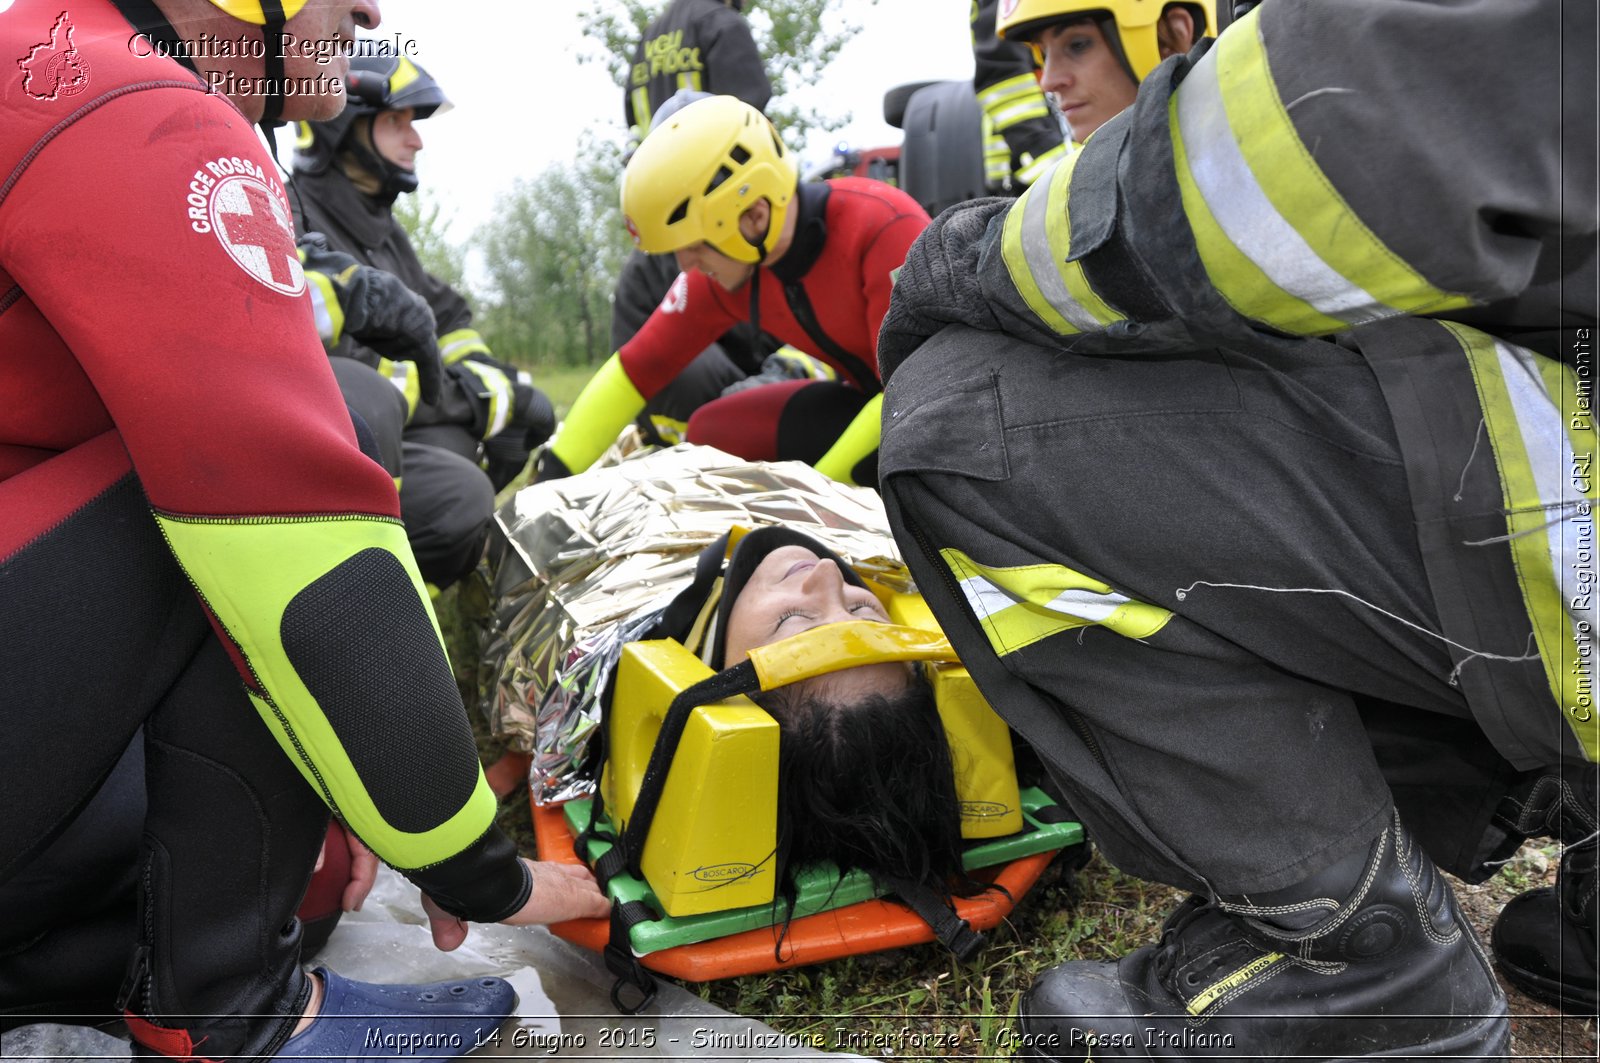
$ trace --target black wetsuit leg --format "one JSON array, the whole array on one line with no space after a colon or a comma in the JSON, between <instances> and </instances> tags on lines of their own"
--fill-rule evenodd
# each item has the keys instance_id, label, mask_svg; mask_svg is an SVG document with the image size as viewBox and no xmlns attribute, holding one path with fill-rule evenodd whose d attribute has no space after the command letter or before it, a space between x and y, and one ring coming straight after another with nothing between
<instances>
[{"instance_id":1,"label":"black wetsuit leg","mask_svg":"<svg viewBox=\"0 0 1600 1063\"><path fill-rule=\"evenodd\" d=\"M294 917L326 828L327 810L278 745L250 702L227 653L158 530L138 481L130 474L0 565L0 669L9 687L0 708L6 738L0 756L0 883L17 878L61 836L100 789L142 725L145 734L147 808L138 871L139 914L130 975L129 1023L150 1022L161 1028L153 1037L172 1055L269 1056L287 1037L308 990L300 966L300 926ZM48 900L36 890L21 903L41 906Z\"/></svg>"}]
</instances>

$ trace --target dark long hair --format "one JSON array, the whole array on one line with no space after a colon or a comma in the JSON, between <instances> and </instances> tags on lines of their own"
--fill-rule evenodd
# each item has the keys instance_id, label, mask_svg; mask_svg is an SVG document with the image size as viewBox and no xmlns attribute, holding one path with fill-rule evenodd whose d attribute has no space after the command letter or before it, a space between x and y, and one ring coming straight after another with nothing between
<instances>
[{"instance_id":1,"label":"dark long hair","mask_svg":"<svg viewBox=\"0 0 1600 1063\"><path fill-rule=\"evenodd\" d=\"M895 696L871 695L844 704L809 694L804 683L782 688L755 697L780 724L776 876L792 910L795 872L811 863L831 860L843 870L862 869L882 885L899 878L922 883L943 897L974 895L986 888L963 871L960 811L950 749L929 685L919 678Z\"/></svg>"}]
</instances>

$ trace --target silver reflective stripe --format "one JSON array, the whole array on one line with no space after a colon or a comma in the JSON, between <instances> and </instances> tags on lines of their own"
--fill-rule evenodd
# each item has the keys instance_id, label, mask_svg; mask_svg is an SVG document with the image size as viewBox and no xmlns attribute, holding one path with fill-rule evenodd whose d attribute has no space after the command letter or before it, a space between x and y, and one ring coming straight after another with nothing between
<instances>
[{"instance_id":1,"label":"silver reflective stripe","mask_svg":"<svg viewBox=\"0 0 1600 1063\"><path fill-rule=\"evenodd\" d=\"M1570 618L1589 626L1574 631L1574 640L1591 641L1598 621L1594 589L1594 539L1591 531L1585 544L1580 533L1580 518L1576 508L1563 512L1562 505L1572 500L1571 479L1575 457L1559 406L1547 390L1530 351L1497 341L1495 351L1538 496L1551 522L1545 530L1552 565ZM1591 559L1587 566L1577 563L1585 554Z\"/></svg>"},{"instance_id":2,"label":"silver reflective stripe","mask_svg":"<svg viewBox=\"0 0 1600 1063\"><path fill-rule=\"evenodd\" d=\"M985 619L1017 604L1017 599L987 580L979 577L960 580L960 587L970 607L980 619Z\"/></svg>"},{"instance_id":3,"label":"silver reflective stripe","mask_svg":"<svg viewBox=\"0 0 1600 1063\"><path fill-rule=\"evenodd\" d=\"M1049 602L1046 608L1058 613L1098 624L1109 618L1120 608L1130 602L1129 598L1115 592L1098 593L1087 589L1068 589Z\"/></svg>"},{"instance_id":4,"label":"silver reflective stripe","mask_svg":"<svg viewBox=\"0 0 1600 1063\"><path fill-rule=\"evenodd\" d=\"M410 374L412 370L410 363L404 362L392 362L388 379L402 394L406 393Z\"/></svg>"},{"instance_id":5,"label":"silver reflective stripe","mask_svg":"<svg viewBox=\"0 0 1600 1063\"><path fill-rule=\"evenodd\" d=\"M1075 300L1067 289L1061 270L1050 247L1048 206L1053 185L1058 178L1070 181L1071 173L1060 171L1061 159L1033 184L1027 194L1020 230L1020 240L1029 271L1046 301L1079 331L1092 332L1102 328L1101 323ZM1069 225L1069 220L1063 217L1058 224Z\"/></svg>"},{"instance_id":6,"label":"silver reflective stripe","mask_svg":"<svg viewBox=\"0 0 1600 1063\"><path fill-rule=\"evenodd\" d=\"M332 346L335 341L332 318L329 312L324 291L321 285L314 282L308 285L314 310L314 318L319 336L325 346Z\"/></svg>"},{"instance_id":7,"label":"silver reflective stripe","mask_svg":"<svg viewBox=\"0 0 1600 1063\"><path fill-rule=\"evenodd\" d=\"M1034 117L1042 117L1048 114L1041 100L1022 99L991 112L991 116L997 129L1006 129L1019 122Z\"/></svg>"},{"instance_id":8,"label":"silver reflective stripe","mask_svg":"<svg viewBox=\"0 0 1600 1063\"><path fill-rule=\"evenodd\" d=\"M489 423L482 438L487 439L497 434L506 427L510 420L513 406L513 396L511 383L504 373L494 367L471 361L461 362L488 388L490 402L489 413Z\"/></svg>"},{"instance_id":9,"label":"silver reflective stripe","mask_svg":"<svg viewBox=\"0 0 1600 1063\"><path fill-rule=\"evenodd\" d=\"M1228 122L1217 76L1216 48L1211 49L1194 68L1176 95L1178 123L1192 178L1217 223L1229 240L1277 286L1328 316L1354 325L1384 319L1397 313L1328 265L1270 202L1241 153Z\"/></svg>"}]
</instances>

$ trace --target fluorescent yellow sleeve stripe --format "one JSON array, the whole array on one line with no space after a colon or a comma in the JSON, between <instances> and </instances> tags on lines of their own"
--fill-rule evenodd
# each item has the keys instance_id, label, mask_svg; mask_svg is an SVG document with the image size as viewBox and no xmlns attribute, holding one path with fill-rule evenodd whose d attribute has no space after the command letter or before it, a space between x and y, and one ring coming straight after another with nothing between
<instances>
[{"instance_id":1,"label":"fluorescent yellow sleeve stripe","mask_svg":"<svg viewBox=\"0 0 1600 1063\"><path fill-rule=\"evenodd\" d=\"M641 137L649 131L652 117L647 87L639 87L632 91L632 98L634 121L634 127L638 130Z\"/></svg>"},{"instance_id":2,"label":"fluorescent yellow sleeve stripe","mask_svg":"<svg viewBox=\"0 0 1600 1063\"><path fill-rule=\"evenodd\" d=\"M278 742L311 784L383 859L402 869L427 867L459 852L483 833L493 820L496 804L482 777L468 804L439 826L420 834L397 830L382 818L334 731L287 656L280 638L281 620L290 602L307 586L363 550L377 548L393 555L406 569L431 620L434 614L399 521L376 517L252 519L247 521L196 520L157 514L158 523L190 580L242 653L265 696L251 697Z\"/></svg>"},{"instance_id":3,"label":"fluorescent yellow sleeve stripe","mask_svg":"<svg viewBox=\"0 0 1600 1063\"><path fill-rule=\"evenodd\" d=\"M1168 105L1180 191L1203 260L1214 284L1239 312L1296 334L1321 334L1404 313L1424 313L1470 305L1468 298L1436 289L1382 243L1335 190L1300 139L1276 90L1255 11L1249 14L1196 65Z\"/></svg>"},{"instance_id":4,"label":"fluorescent yellow sleeve stripe","mask_svg":"<svg viewBox=\"0 0 1600 1063\"><path fill-rule=\"evenodd\" d=\"M1098 330L1122 318L1092 290L1080 262L1067 262L1070 246L1069 196L1072 173L1082 152L1068 154L1031 186L1008 212L1002 234L1002 257L1012 281L1027 304L1049 328L1061 335Z\"/></svg>"},{"instance_id":5,"label":"fluorescent yellow sleeve stripe","mask_svg":"<svg viewBox=\"0 0 1600 1063\"><path fill-rule=\"evenodd\" d=\"M1017 171L1015 176L1025 185L1032 185L1046 172L1058 162L1062 161L1071 151L1070 145L1064 142L1025 163Z\"/></svg>"},{"instance_id":6,"label":"fluorescent yellow sleeve stripe","mask_svg":"<svg viewBox=\"0 0 1600 1063\"><path fill-rule=\"evenodd\" d=\"M848 484L855 484L852 474L854 467L864 458L878 448L880 442L882 393L871 398L831 447L815 464L817 471L837 481ZM861 486L876 486L874 483Z\"/></svg>"},{"instance_id":7,"label":"fluorescent yellow sleeve stripe","mask_svg":"<svg viewBox=\"0 0 1600 1063\"><path fill-rule=\"evenodd\" d=\"M979 93L977 97L980 107L993 124L994 131L1002 131L1025 120L1050 116L1049 105L1032 74L1023 74L1004 80Z\"/></svg>"},{"instance_id":8,"label":"fluorescent yellow sleeve stripe","mask_svg":"<svg viewBox=\"0 0 1600 1063\"><path fill-rule=\"evenodd\" d=\"M667 445L674 445L684 441L687 427L687 421L672 418L663 414L651 414L650 419L651 425L659 438Z\"/></svg>"},{"instance_id":9,"label":"fluorescent yellow sleeve stripe","mask_svg":"<svg viewBox=\"0 0 1600 1063\"><path fill-rule=\"evenodd\" d=\"M616 438L618 433L645 407L644 398L628 377L618 355L613 354L594 375L580 394L549 444L550 451L574 474L590 467Z\"/></svg>"},{"instance_id":10,"label":"fluorescent yellow sleeve stripe","mask_svg":"<svg viewBox=\"0 0 1600 1063\"><path fill-rule=\"evenodd\" d=\"M1010 174L1011 156L1010 148L1002 135L994 130L993 125L988 116L984 115L982 124L983 132L985 179L990 186L998 186L1004 183Z\"/></svg>"},{"instance_id":11,"label":"fluorescent yellow sleeve stripe","mask_svg":"<svg viewBox=\"0 0 1600 1063\"><path fill-rule=\"evenodd\" d=\"M452 365L473 354L491 355L490 349L476 330L470 327L454 330L439 337L438 342L441 357L445 365Z\"/></svg>"},{"instance_id":12,"label":"fluorescent yellow sleeve stripe","mask_svg":"<svg viewBox=\"0 0 1600 1063\"><path fill-rule=\"evenodd\" d=\"M407 422L411 418L420 402L420 375L411 363L395 361L385 358L380 358L377 371L388 379L404 396L407 406Z\"/></svg>"},{"instance_id":13,"label":"fluorescent yellow sleeve stripe","mask_svg":"<svg viewBox=\"0 0 1600 1063\"><path fill-rule=\"evenodd\" d=\"M478 378L487 391L489 402L489 412L482 438L487 439L496 435L509 424L514 408L514 396L512 383L505 373L494 366L476 361L464 361L460 364Z\"/></svg>"},{"instance_id":14,"label":"fluorescent yellow sleeve stripe","mask_svg":"<svg viewBox=\"0 0 1600 1063\"><path fill-rule=\"evenodd\" d=\"M344 325L345 317L330 280L324 273L314 270L306 270L305 274L319 336L324 346L330 348L339 343Z\"/></svg>"},{"instance_id":15,"label":"fluorescent yellow sleeve stripe","mask_svg":"<svg viewBox=\"0 0 1600 1063\"><path fill-rule=\"evenodd\" d=\"M1017 98L1040 92L1037 81L1031 73L1016 75L995 83L977 94L978 103L985 110L1003 106Z\"/></svg>"},{"instance_id":16,"label":"fluorescent yellow sleeve stripe","mask_svg":"<svg viewBox=\"0 0 1600 1063\"><path fill-rule=\"evenodd\" d=\"M1549 360L1466 327L1445 324L1461 345L1471 366L1503 487L1509 545L1547 679L1569 725L1589 760L1600 760L1600 723L1594 712L1595 629L1600 620L1596 607L1595 476L1580 473L1593 458L1593 443L1576 448L1568 415L1546 386L1547 379L1559 379L1565 395L1575 394L1576 379L1568 367L1548 367Z\"/></svg>"},{"instance_id":17,"label":"fluorescent yellow sleeve stripe","mask_svg":"<svg viewBox=\"0 0 1600 1063\"><path fill-rule=\"evenodd\" d=\"M1154 635L1169 622L1173 614L1161 607L1131 599L1104 583L1061 565L1045 564L1004 568L981 565L954 547L939 551L998 656L1003 656L1058 633L1091 625L1102 626L1127 638L1142 639Z\"/></svg>"}]
</instances>

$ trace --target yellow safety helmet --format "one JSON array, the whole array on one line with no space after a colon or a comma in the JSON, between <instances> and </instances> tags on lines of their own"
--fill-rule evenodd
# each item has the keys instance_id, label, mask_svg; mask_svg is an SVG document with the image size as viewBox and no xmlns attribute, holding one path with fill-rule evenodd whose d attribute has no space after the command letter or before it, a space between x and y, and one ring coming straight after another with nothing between
<instances>
[{"instance_id":1,"label":"yellow safety helmet","mask_svg":"<svg viewBox=\"0 0 1600 1063\"><path fill-rule=\"evenodd\" d=\"M257 25L267 25L270 20L280 24L299 13L309 0L279 0L275 3L271 0L209 0L213 5L232 17L239 20ZM276 7L281 13L270 11Z\"/></svg>"},{"instance_id":2,"label":"yellow safety helmet","mask_svg":"<svg viewBox=\"0 0 1600 1063\"><path fill-rule=\"evenodd\" d=\"M1197 28L1197 37L1218 35L1217 0L1000 0L995 32L999 38L1026 41L1051 24L1079 16L1092 15L1107 16L1116 23L1123 55L1136 81L1141 81L1161 62L1156 25L1165 9L1176 1L1204 10L1205 25Z\"/></svg>"},{"instance_id":3,"label":"yellow safety helmet","mask_svg":"<svg viewBox=\"0 0 1600 1063\"><path fill-rule=\"evenodd\" d=\"M789 204L796 191L799 177L798 160L785 147L772 123L755 107L733 96L715 96L688 104L648 136L633 155L623 174L620 203L629 229L640 249L649 253L669 253L704 242L738 262L758 263L771 251L781 233ZM740 215L764 197L772 208L769 226L759 245L749 242L739 230Z\"/></svg>"}]
</instances>

